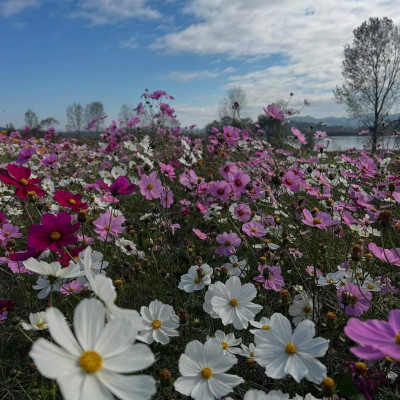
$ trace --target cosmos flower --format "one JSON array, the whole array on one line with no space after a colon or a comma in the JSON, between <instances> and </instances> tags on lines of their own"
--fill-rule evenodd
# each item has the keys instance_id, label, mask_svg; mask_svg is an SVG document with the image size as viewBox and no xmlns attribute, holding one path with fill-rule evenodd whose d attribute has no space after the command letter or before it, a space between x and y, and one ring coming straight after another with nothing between
<instances>
[{"instance_id":1,"label":"cosmos flower","mask_svg":"<svg viewBox=\"0 0 400 400\"><path fill-rule=\"evenodd\" d=\"M4 183L16 186L16 190L15 195L20 198L26 200L28 199L28 194L32 193L39 197L43 197L45 193L43 189L37 185L41 183L40 179L30 178L31 174L31 170L28 168L11 164L7 164L7 172L3 171L0 171L0 180Z\"/></svg>"},{"instance_id":2,"label":"cosmos flower","mask_svg":"<svg viewBox=\"0 0 400 400\"><path fill-rule=\"evenodd\" d=\"M394 359L400 359L400 309L389 311L388 321L378 320L374 319L363 321L355 318L351 318L344 329L346 335L352 340L360 345L349 350L358 358L369 360L382 358L386 356L390 356Z\"/></svg>"},{"instance_id":3,"label":"cosmos flower","mask_svg":"<svg viewBox=\"0 0 400 400\"><path fill-rule=\"evenodd\" d=\"M135 184L131 184L127 177L123 176L118 176L116 180L109 186L101 180L97 180L97 185L98 185L104 189L113 196L122 195L128 195L134 192L136 186Z\"/></svg>"},{"instance_id":4,"label":"cosmos flower","mask_svg":"<svg viewBox=\"0 0 400 400\"><path fill-rule=\"evenodd\" d=\"M216 254L226 256L236 253L236 247L240 246L241 242L241 240L239 236L235 233L231 232L232 233L223 232L223 234L219 234L216 238L217 243L222 244L215 250Z\"/></svg>"},{"instance_id":5,"label":"cosmos flower","mask_svg":"<svg viewBox=\"0 0 400 400\"><path fill-rule=\"evenodd\" d=\"M150 303L149 307L142 306L140 312L146 329L140 331L140 340L148 344L152 343L155 341L164 345L170 343L170 337L175 337L180 335L175 329L179 328L178 318L175 313L172 306L163 303L157 300L155 300Z\"/></svg>"},{"instance_id":6,"label":"cosmos flower","mask_svg":"<svg viewBox=\"0 0 400 400\"><path fill-rule=\"evenodd\" d=\"M44 330L48 328L47 318L46 317L46 313L44 312L40 312L36 313L31 313L29 314L29 318L30 324L28 324L24 322L21 323L22 328L25 330L31 330L35 331Z\"/></svg>"},{"instance_id":7,"label":"cosmos flower","mask_svg":"<svg viewBox=\"0 0 400 400\"><path fill-rule=\"evenodd\" d=\"M246 273L249 269L249 265L248 267L246 260L243 260L239 261L238 257L234 255L233 255L229 257L229 263L225 263L224 266L227 270L229 275L232 276L246 277Z\"/></svg>"},{"instance_id":8,"label":"cosmos flower","mask_svg":"<svg viewBox=\"0 0 400 400\"><path fill-rule=\"evenodd\" d=\"M264 288L268 290L272 290L277 292L282 290L283 285L284 287L284 282L283 278L281 274L281 268L275 266L259 265L258 268L260 275L254 278L254 280L263 283Z\"/></svg>"},{"instance_id":9,"label":"cosmos flower","mask_svg":"<svg viewBox=\"0 0 400 400\"><path fill-rule=\"evenodd\" d=\"M188 293L192 293L194 291L203 289L207 285L211 285L211 277L213 273L213 269L207 264L203 264L200 266L191 266L187 274L181 276L181 280L179 284L178 288Z\"/></svg>"},{"instance_id":10,"label":"cosmos flower","mask_svg":"<svg viewBox=\"0 0 400 400\"><path fill-rule=\"evenodd\" d=\"M253 284L249 283L241 285L240 278L233 276L228 279L224 285L222 282L217 282L213 285L211 298L206 294L205 302L211 305L212 313L222 319L222 324L227 325L232 323L235 328L239 330L247 328L249 321L254 319L254 317L262 308L262 306L251 302L256 296L257 291ZM208 312L210 306L204 305L203 308Z\"/></svg>"},{"instance_id":11,"label":"cosmos flower","mask_svg":"<svg viewBox=\"0 0 400 400\"><path fill-rule=\"evenodd\" d=\"M147 200L152 200L156 198L160 198L161 197L162 189L163 189L162 184L155 171L148 175L148 176L143 174L139 183L140 190L142 195L146 197Z\"/></svg>"},{"instance_id":12,"label":"cosmos flower","mask_svg":"<svg viewBox=\"0 0 400 400\"><path fill-rule=\"evenodd\" d=\"M27 241L29 248L33 249L44 250L48 249L51 251L56 252L60 251L64 247L76 243L78 239L75 235L80 226L80 222L71 224L71 215L66 212L60 212L59 214L55 215L49 213L42 216L41 224L34 224L29 227Z\"/></svg>"},{"instance_id":13,"label":"cosmos flower","mask_svg":"<svg viewBox=\"0 0 400 400\"><path fill-rule=\"evenodd\" d=\"M214 340L218 341L221 345L225 353L231 354L233 355L242 353L242 350L235 346L239 346L241 344L242 340L241 338L236 339L234 333L225 334L222 330L217 330L214 335L214 337L208 336L207 335L207 340Z\"/></svg>"},{"instance_id":14,"label":"cosmos flower","mask_svg":"<svg viewBox=\"0 0 400 400\"><path fill-rule=\"evenodd\" d=\"M294 127L292 127L291 130L296 139L302 144L305 145L308 143L304 136L301 132L301 131Z\"/></svg>"},{"instance_id":15,"label":"cosmos flower","mask_svg":"<svg viewBox=\"0 0 400 400\"><path fill-rule=\"evenodd\" d=\"M180 356L179 363L179 371L182 376L175 381L174 386L177 391L187 396L191 396L195 400L209 400L218 399L232 391L234 387L244 382L242 378L235 375L226 374L237 362L236 357L226 353L219 342L212 340L208 340L204 345L196 340L188 343L185 349L185 353Z\"/></svg>"},{"instance_id":16,"label":"cosmos flower","mask_svg":"<svg viewBox=\"0 0 400 400\"><path fill-rule=\"evenodd\" d=\"M304 378L312 382L319 384L324 377L326 377L327 369L322 363L315 359L315 357L322 357L326 352L329 345L329 341L320 337L314 339L315 333L315 327L312 321L306 320L299 323L293 333L291 325L288 319L281 314L276 313L271 316L271 321L274 327L267 335L256 332L255 337L256 350L255 351L255 361L260 365L265 367L265 374L274 379L282 379L288 374L292 376L297 382Z\"/></svg>"},{"instance_id":17,"label":"cosmos flower","mask_svg":"<svg viewBox=\"0 0 400 400\"><path fill-rule=\"evenodd\" d=\"M332 220L331 216L328 214L324 212L319 212L313 217L311 213L306 209L303 210L303 215L304 219L301 219L303 223L309 226L319 228L317 229L325 230L327 227L339 224L341 222L338 220Z\"/></svg>"},{"instance_id":18,"label":"cosmos flower","mask_svg":"<svg viewBox=\"0 0 400 400\"><path fill-rule=\"evenodd\" d=\"M290 305L289 310L289 315L293 317L293 323L297 326L302 320L312 318L313 304L312 298L305 293L301 293L296 295L294 299L293 304Z\"/></svg>"},{"instance_id":19,"label":"cosmos flower","mask_svg":"<svg viewBox=\"0 0 400 400\"><path fill-rule=\"evenodd\" d=\"M264 112L272 118L275 119L279 120L283 120L284 118L284 116L282 110L277 106L273 104L272 105L268 105L267 108L263 108Z\"/></svg>"},{"instance_id":20,"label":"cosmos flower","mask_svg":"<svg viewBox=\"0 0 400 400\"><path fill-rule=\"evenodd\" d=\"M68 191L58 190L59 191L55 191L54 195L59 205L64 206L62 207L70 208L72 211L77 212L81 210L85 210L88 208L88 204L81 201L83 195L79 194L73 194Z\"/></svg>"},{"instance_id":21,"label":"cosmos flower","mask_svg":"<svg viewBox=\"0 0 400 400\"><path fill-rule=\"evenodd\" d=\"M258 222L252 220L252 221L245 223L242 227L242 231L246 233L248 237L262 237L266 235L266 231L262 224Z\"/></svg>"},{"instance_id":22,"label":"cosmos flower","mask_svg":"<svg viewBox=\"0 0 400 400\"><path fill-rule=\"evenodd\" d=\"M139 372L153 364L156 360L150 349L145 344L134 344L135 333L131 324L123 318L115 318L104 325L105 319L105 311L101 301L94 299L84 299L76 308L74 314L74 335L71 331L63 315L57 308L51 307L46 312L49 330L52 338L56 344L41 338L34 343L29 354L41 374L48 378L56 380L64 399L86 399L107 400L111 399L113 393L118 399L129 400L133 398L148 399L156 392L155 382L152 377L145 375L126 375L126 373Z\"/></svg>"},{"instance_id":23,"label":"cosmos flower","mask_svg":"<svg viewBox=\"0 0 400 400\"><path fill-rule=\"evenodd\" d=\"M104 241L111 241L113 237L118 239L119 235L123 232L125 228L121 226L126 220L123 215L114 216L112 211L106 209L106 212L100 215L101 216L92 223L95 227L94 231L99 235L99 240Z\"/></svg>"},{"instance_id":24,"label":"cosmos flower","mask_svg":"<svg viewBox=\"0 0 400 400\"><path fill-rule=\"evenodd\" d=\"M371 292L352 283L348 283L337 291L337 297L339 305L344 311L346 315L360 316L369 309L372 296Z\"/></svg>"}]
</instances>

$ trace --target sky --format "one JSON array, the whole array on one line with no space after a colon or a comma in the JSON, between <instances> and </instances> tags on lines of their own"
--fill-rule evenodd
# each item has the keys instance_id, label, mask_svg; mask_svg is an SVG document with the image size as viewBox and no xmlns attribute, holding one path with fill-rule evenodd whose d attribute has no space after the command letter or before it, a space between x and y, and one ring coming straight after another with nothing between
<instances>
[{"instance_id":1,"label":"sky","mask_svg":"<svg viewBox=\"0 0 400 400\"><path fill-rule=\"evenodd\" d=\"M322 118L330 116L346 116L345 108L335 103L332 91L342 83L341 70L344 45L353 41L353 30L370 17L389 17L397 24L400 20L400 7L391 0L147 0L0 0L0 127L12 122L17 128L24 126L24 112L30 108L42 119L53 117L60 121L57 130L63 130L66 122L66 107L75 102L85 105L93 101L102 101L109 121L117 118L122 103L135 107L141 100L140 96L147 87L150 91L164 90L175 98L171 103L182 126L196 124L200 128L218 117L218 107L230 87L241 87L246 94L247 104L242 115L256 118L268 104L281 100L287 101L294 92L289 104L302 110L301 114ZM303 108L305 98L312 106Z\"/></svg>"}]
</instances>

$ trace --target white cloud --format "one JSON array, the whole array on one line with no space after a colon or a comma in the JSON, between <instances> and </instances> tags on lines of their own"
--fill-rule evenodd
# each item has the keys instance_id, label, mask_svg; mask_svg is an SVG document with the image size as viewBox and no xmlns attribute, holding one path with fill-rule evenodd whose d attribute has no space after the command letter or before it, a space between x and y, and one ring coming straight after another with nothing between
<instances>
[{"instance_id":1,"label":"white cloud","mask_svg":"<svg viewBox=\"0 0 400 400\"><path fill-rule=\"evenodd\" d=\"M10 16L18 14L28 8L36 7L40 6L40 4L39 0L3 0L0 4L0 15L6 17L10 17Z\"/></svg>"},{"instance_id":2,"label":"white cloud","mask_svg":"<svg viewBox=\"0 0 400 400\"><path fill-rule=\"evenodd\" d=\"M312 101L312 108L306 112L316 116L345 115L344 109L335 103L332 92L336 85L341 85L341 67L344 44L352 42L354 29L371 16L381 17L388 16L397 23L400 19L400 8L394 2L375 0L306 0L299 1L283 0L277 2L262 0L190 0L181 12L189 15L195 22L181 30L160 37L152 45L153 49L179 53L186 52L201 55L215 55L224 56L229 59L256 60L258 65L262 65L264 57L266 67L253 72L229 77L225 89L240 85L247 92L249 115L255 117L265 105L281 98L288 98L290 92L294 92L293 106L301 106L305 97Z\"/></svg>"},{"instance_id":3,"label":"white cloud","mask_svg":"<svg viewBox=\"0 0 400 400\"><path fill-rule=\"evenodd\" d=\"M178 119L181 123L181 127L190 126L196 124L198 128L203 128L207 124L218 118L217 112L218 106L216 105L212 105L204 107L200 106L195 106L184 104L174 104L173 108L174 108Z\"/></svg>"},{"instance_id":4,"label":"white cloud","mask_svg":"<svg viewBox=\"0 0 400 400\"><path fill-rule=\"evenodd\" d=\"M181 82L186 82L194 80L200 80L211 79L216 78L222 75L232 73L236 70L232 67L228 67L220 71L219 69L212 70L190 71L172 71L159 79L166 79Z\"/></svg>"},{"instance_id":5,"label":"white cloud","mask_svg":"<svg viewBox=\"0 0 400 400\"><path fill-rule=\"evenodd\" d=\"M112 24L126 20L133 19L157 19L161 16L158 11L147 6L146 0L80 0L79 5L79 10L70 15L74 18L84 18L89 20L92 25L101 25Z\"/></svg>"}]
</instances>

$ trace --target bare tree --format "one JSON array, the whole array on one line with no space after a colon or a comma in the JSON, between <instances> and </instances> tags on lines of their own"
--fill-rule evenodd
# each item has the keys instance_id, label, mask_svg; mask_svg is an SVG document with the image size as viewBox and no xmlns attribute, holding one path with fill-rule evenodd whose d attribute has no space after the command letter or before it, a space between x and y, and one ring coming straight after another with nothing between
<instances>
[{"instance_id":1,"label":"bare tree","mask_svg":"<svg viewBox=\"0 0 400 400\"><path fill-rule=\"evenodd\" d=\"M105 115L104 107L102 103L100 102L92 102L86 106L85 113L85 123L88 124L92 121L97 119L96 126L95 130L98 131L102 130L104 126L104 119L99 119Z\"/></svg>"},{"instance_id":2,"label":"bare tree","mask_svg":"<svg viewBox=\"0 0 400 400\"><path fill-rule=\"evenodd\" d=\"M39 121L37 115L30 109L28 109L25 114L24 118L26 125L27 125L32 129L38 128L39 124Z\"/></svg>"},{"instance_id":3,"label":"bare tree","mask_svg":"<svg viewBox=\"0 0 400 400\"><path fill-rule=\"evenodd\" d=\"M47 129L54 126L54 125L59 124L59 121L56 119L52 117L48 117L48 118L41 120L39 125L41 129Z\"/></svg>"},{"instance_id":4,"label":"bare tree","mask_svg":"<svg viewBox=\"0 0 400 400\"><path fill-rule=\"evenodd\" d=\"M70 132L78 132L82 131L84 127L85 119L84 120L85 115L84 110L81 104L73 103L73 104L67 107L66 109L67 121L66 126L66 130Z\"/></svg>"},{"instance_id":5,"label":"bare tree","mask_svg":"<svg viewBox=\"0 0 400 400\"><path fill-rule=\"evenodd\" d=\"M338 102L346 105L349 115L354 118L358 118L372 131L372 152L376 150L379 126L386 120L389 113L400 97L400 35L398 27L394 25L392 20L385 18L371 18L353 31L354 37L352 45L346 45L344 52L345 57L342 67L342 73L344 80L343 86L335 89L334 94Z\"/></svg>"},{"instance_id":6,"label":"bare tree","mask_svg":"<svg viewBox=\"0 0 400 400\"><path fill-rule=\"evenodd\" d=\"M236 118L238 110L242 116L246 105L246 95L243 89L239 86L235 86L228 90L226 94L222 100L221 104L219 108L219 116L221 119L225 117L229 117L233 120Z\"/></svg>"},{"instance_id":7,"label":"bare tree","mask_svg":"<svg viewBox=\"0 0 400 400\"><path fill-rule=\"evenodd\" d=\"M133 111L133 107L131 107L125 104L123 104L120 109L120 111L118 117L120 121L126 122L130 120L131 118L135 116L135 112Z\"/></svg>"}]
</instances>

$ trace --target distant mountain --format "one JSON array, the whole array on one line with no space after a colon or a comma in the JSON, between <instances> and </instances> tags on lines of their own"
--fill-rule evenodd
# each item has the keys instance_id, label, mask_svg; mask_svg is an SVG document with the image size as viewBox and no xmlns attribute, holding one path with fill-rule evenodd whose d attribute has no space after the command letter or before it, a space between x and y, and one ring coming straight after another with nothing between
<instances>
[{"instance_id":1,"label":"distant mountain","mask_svg":"<svg viewBox=\"0 0 400 400\"><path fill-rule=\"evenodd\" d=\"M292 123L293 122L308 123L314 125L316 128L320 126L329 126L346 127L357 128L362 127L361 120L342 117L336 117L316 118L309 116L299 116L291 118Z\"/></svg>"}]
</instances>

